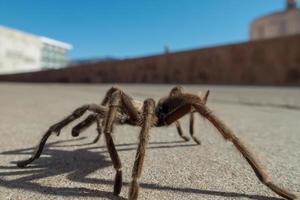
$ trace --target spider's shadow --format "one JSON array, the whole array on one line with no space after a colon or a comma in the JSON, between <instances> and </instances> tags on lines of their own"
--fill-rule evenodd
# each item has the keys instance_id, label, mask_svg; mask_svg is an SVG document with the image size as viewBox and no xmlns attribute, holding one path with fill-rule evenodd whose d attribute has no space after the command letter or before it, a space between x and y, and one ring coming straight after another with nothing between
<instances>
[{"instance_id":1,"label":"spider's shadow","mask_svg":"<svg viewBox=\"0 0 300 200\"><path fill-rule=\"evenodd\" d=\"M36 180L63 174L67 174L67 179L74 182L93 184L100 184L113 186L113 180L107 179L90 178L88 175L96 171L107 167L111 167L112 164L109 158L103 154L107 150L103 147L97 147L88 143L76 145L75 146L87 146L85 148L81 148L73 151L66 151L57 147L62 147L73 146L67 143L73 140L67 140L49 143L44 150L43 155L48 155L42 157L34 162L30 167L24 169L20 169L14 166L16 165L4 166L0 166L0 180L0 186L13 189L16 188L46 194L64 196L71 196L92 197L116 199L126 199L123 197L115 197L112 193L112 191L97 190L84 187L54 187L39 184ZM262 196L258 195L249 195L240 193L206 190L190 188L178 188L149 183L141 183L141 187L148 189L172 191L177 192L200 194L232 198L235 197L245 197L250 199L263 200L279 200L280 198ZM179 147L192 146L194 145L180 142L152 142L156 146L150 145L149 149L160 148L172 148ZM34 148L30 148L26 149L20 149L12 151L1 152L2 155L14 155L31 154ZM136 150L136 144L130 144L124 144L116 145L120 151L127 151ZM22 177L15 179L10 178L17 175ZM100 152L90 151L94 149L100 149ZM81 140L84 138L74 139L76 140ZM124 185L129 185L125 181Z\"/></svg>"}]
</instances>

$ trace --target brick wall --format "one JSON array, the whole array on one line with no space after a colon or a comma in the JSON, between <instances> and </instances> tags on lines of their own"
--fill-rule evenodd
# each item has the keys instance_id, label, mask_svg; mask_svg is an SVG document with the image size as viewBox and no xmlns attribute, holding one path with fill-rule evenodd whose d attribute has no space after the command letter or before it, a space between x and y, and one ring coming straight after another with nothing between
<instances>
[{"instance_id":1,"label":"brick wall","mask_svg":"<svg viewBox=\"0 0 300 200\"><path fill-rule=\"evenodd\" d=\"M236 84L259 85L300 85L300 35L295 35L287 37L251 42L201 49L191 50L187 51L154 56L116 61L88 64L56 70L50 70L32 73L5 75L0 76L0 81L50 82L73 82L94 83L98 82L111 83L187 83L196 84L194 83L210 84Z\"/></svg>"}]
</instances>

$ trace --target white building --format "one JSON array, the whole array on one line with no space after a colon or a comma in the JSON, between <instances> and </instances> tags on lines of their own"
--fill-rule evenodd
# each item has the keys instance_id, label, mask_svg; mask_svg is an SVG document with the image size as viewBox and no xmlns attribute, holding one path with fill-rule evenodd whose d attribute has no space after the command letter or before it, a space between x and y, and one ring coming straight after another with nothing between
<instances>
[{"instance_id":1,"label":"white building","mask_svg":"<svg viewBox=\"0 0 300 200\"><path fill-rule=\"evenodd\" d=\"M69 44L48 38L34 35L9 28L0 25L0 73L14 73L30 71L36 71L44 69L53 68L58 68L66 66L68 63L68 52L73 47Z\"/></svg>"},{"instance_id":2,"label":"white building","mask_svg":"<svg viewBox=\"0 0 300 200\"><path fill-rule=\"evenodd\" d=\"M300 34L300 10L297 6L297 1L295 0L286 0L286 10L285 10L281 12L276 12L266 16L261 17L254 21L251 26L251 31L250 36L251 40L254 40L271 38L296 34Z\"/></svg>"}]
</instances>

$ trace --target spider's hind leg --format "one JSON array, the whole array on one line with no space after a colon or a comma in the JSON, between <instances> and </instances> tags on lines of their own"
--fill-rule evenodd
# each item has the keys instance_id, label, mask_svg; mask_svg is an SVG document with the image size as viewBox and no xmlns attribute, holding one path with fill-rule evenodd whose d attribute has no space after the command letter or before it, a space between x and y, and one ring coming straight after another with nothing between
<instances>
[{"instance_id":1,"label":"spider's hind leg","mask_svg":"<svg viewBox=\"0 0 300 200\"><path fill-rule=\"evenodd\" d=\"M175 123L178 134L183 140L188 141L190 140L189 137L185 136L183 133L183 132L180 121L178 120L176 121L175 122ZM179 95L183 93L183 88L181 86L177 86L173 88L172 89L169 94L169 96L174 96Z\"/></svg>"},{"instance_id":2,"label":"spider's hind leg","mask_svg":"<svg viewBox=\"0 0 300 200\"><path fill-rule=\"evenodd\" d=\"M191 112L190 115L190 123L189 128L190 134L193 140L199 145L201 144L201 141L197 138L194 136L194 112ZM208 95L209 97L210 92L211 91L207 90L204 95L201 95L201 93L200 93L201 99L204 104L206 104L206 103L208 99Z\"/></svg>"},{"instance_id":3,"label":"spider's hind leg","mask_svg":"<svg viewBox=\"0 0 300 200\"><path fill-rule=\"evenodd\" d=\"M94 104L90 104L88 105L84 105L78 108L74 111L68 116L59 122L51 126L46 132L41 139L34 153L29 159L17 162L17 166L20 167L24 167L34 161L34 160L39 158L43 150L46 143L46 142L52 133L57 133L55 134L59 135L62 128L68 125L68 124L82 116L87 110L98 113L103 113L106 111L102 109L104 108L98 106Z\"/></svg>"},{"instance_id":4,"label":"spider's hind leg","mask_svg":"<svg viewBox=\"0 0 300 200\"><path fill-rule=\"evenodd\" d=\"M193 140L199 145L201 144L201 141L197 138L194 136L194 113L190 113L190 123L189 128L190 134Z\"/></svg>"},{"instance_id":5,"label":"spider's hind leg","mask_svg":"<svg viewBox=\"0 0 300 200\"><path fill-rule=\"evenodd\" d=\"M175 122L175 123L177 130L178 133L181 138L186 141L189 141L189 138L187 136L183 135L183 133L180 122L178 121Z\"/></svg>"}]
</instances>

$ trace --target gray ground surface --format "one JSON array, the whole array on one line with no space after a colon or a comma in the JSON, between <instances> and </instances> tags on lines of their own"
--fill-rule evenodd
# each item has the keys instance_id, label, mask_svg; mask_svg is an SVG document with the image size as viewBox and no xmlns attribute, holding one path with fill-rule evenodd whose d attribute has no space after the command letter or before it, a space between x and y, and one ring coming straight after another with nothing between
<instances>
[{"instance_id":1,"label":"gray ground surface","mask_svg":"<svg viewBox=\"0 0 300 200\"><path fill-rule=\"evenodd\" d=\"M124 186L119 198L112 196L112 188L114 172L107 151L104 146L103 139L97 144L89 144L96 135L95 127L91 127L78 138L72 138L70 134L70 127L64 129L60 137L52 136L42 157L26 169L15 168L14 161L26 158L31 154L42 134L49 126L68 114L75 108L86 103L98 103L110 85L47 85L11 84L1 83L0 88L0 103L1 107L0 128L0 199L126 199L130 180L139 129L127 126L115 128L115 139L124 167ZM198 146L191 142L183 142L178 136L174 127L151 129L151 142L148 149L141 184L140 199L250 199L275 200L280 198L259 182L249 166L236 151L230 143L226 143L214 128L206 121L197 117L197 135L202 141L202 145ZM261 158L278 184L300 193L300 88L243 87L185 86L188 90L195 91L208 88L212 91L208 105L235 131L237 135L249 144ZM168 93L172 86L168 85L137 86L133 85L123 85L124 90L141 100L147 97L152 97L156 99ZM187 134L187 119L182 119Z\"/></svg>"}]
</instances>

